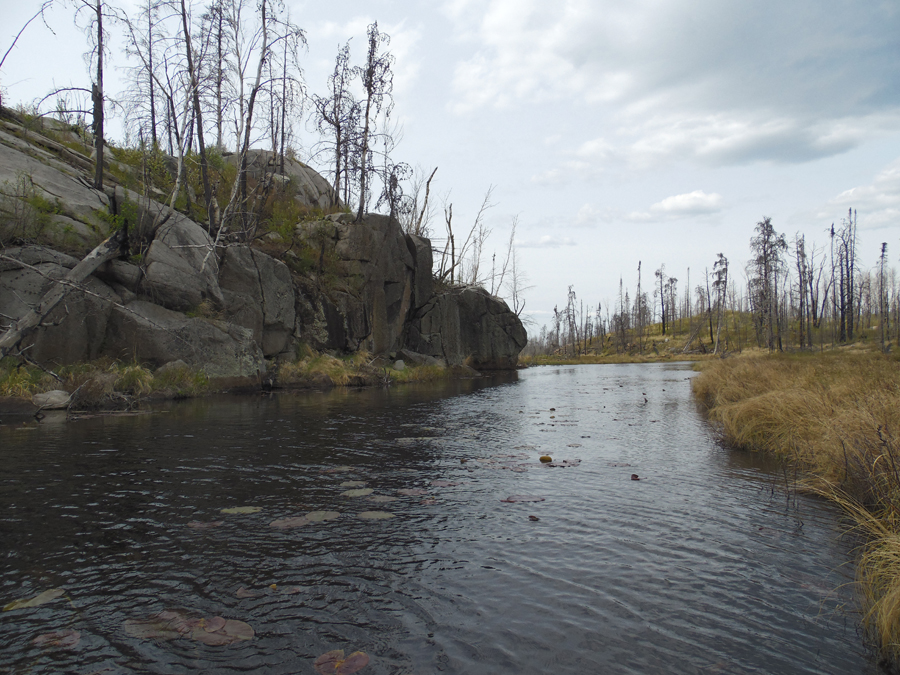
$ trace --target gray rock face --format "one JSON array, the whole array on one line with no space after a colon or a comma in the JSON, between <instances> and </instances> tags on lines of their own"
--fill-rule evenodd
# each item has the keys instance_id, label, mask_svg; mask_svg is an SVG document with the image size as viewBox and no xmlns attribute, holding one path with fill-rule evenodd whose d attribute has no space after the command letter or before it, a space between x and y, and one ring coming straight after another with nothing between
<instances>
[{"instance_id":1,"label":"gray rock face","mask_svg":"<svg viewBox=\"0 0 900 675\"><path fill-rule=\"evenodd\" d=\"M65 298L45 319L44 327L34 333L23 346L29 346L28 355L38 362L59 365L95 359L101 356L109 317L113 304L122 301L120 297L98 279L89 277L80 289L76 288L69 290ZM55 280L63 277L74 264L73 259L40 247L24 247L16 249L6 249L2 255L27 263L30 267L20 266L9 260L0 261L0 313L15 320L25 315L51 287Z\"/></svg>"},{"instance_id":2,"label":"gray rock face","mask_svg":"<svg viewBox=\"0 0 900 675\"><path fill-rule=\"evenodd\" d=\"M433 254L430 240L416 235L406 234L407 245L412 256L415 268L415 275L413 289L413 307L417 310L425 306L430 300L433 294Z\"/></svg>"},{"instance_id":3,"label":"gray rock face","mask_svg":"<svg viewBox=\"0 0 900 675\"><path fill-rule=\"evenodd\" d=\"M187 317L182 314L151 303L138 300L113 310L109 320L109 329L104 353L114 358L130 360L137 356L139 360L157 367L178 359L212 377L256 377L265 372L265 362L262 352L249 329L226 322Z\"/></svg>"},{"instance_id":4,"label":"gray rock face","mask_svg":"<svg viewBox=\"0 0 900 675\"><path fill-rule=\"evenodd\" d=\"M45 240L54 246L86 253L109 234L109 223L100 215L108 213L109 198L102 192L92 189L75 168L59 160L54 154L35 144L14 135L11 131L27 134L29 139L38 140L39 136L7 121L0 124L0 185L4 193L19 204L19 210L28 215L23 221L29 231L22 233L11 231L5 234ZM43 198L50 207L45 213L26 205L14 195L34 195ZM47 138L43 143L58 146Z\"/></svg>"},{"instance_id":5,"label":"gray rock face","mask_svg":"<svg viewBox=\"0 0 900 675\"><path fill-rule=\"evenodd\" d=\"M250 149L247 155L247 176L257 181L270 180L294 190L296 201L309 208L328 208L334 205L332 186L317 172L301 162L285 157L283 174L281 171L280 160L270 151ZM226 160L236 166L239 159L239 154L227 155Z\"/></svg>"},{"instance_id":6,"label":"gray rock face","mask_svg":"<svg viewBox=\"0 0 900 675\"><path fill-rule=\"evenodd\" d=\"M337 330L340 344L332 345L342 349L364 348L376 354L387 353L403 346L403 337L414 299L416 272L415 262L406 238L398 224L387 216L369 214L361 222L354 222L352 215L340 214L319 222L304 225L298 230L315 248L324 247L325 254L337 257L340 281L338 287L326 293L328 300L322 304L320 322ZM327 304L332 305L343 318L328 318Z\"/></svg>"},{"instance_id":7,"label":"gray rock face","mask_svg":"<svg viewBox=\"0 0 900 675\"><path fill-rule=\"evenodd\" d=\"M515 368L519 352L524 348L527 338L526 332L519 319L500 298L493 297L486 290L476 287L461 287L449 290L436 296L418 312L410 327L408 345L410 349L438 358L444 358L449 365L466 365L479 370Z\"/></svg>"},{"instance_id":8,"label":"gray rock face","mask_svg":"<svg viewBox=\"0 0 900 675\"><path fill-rule=\"evenodd\" d=\"M158 230L143 261L143 277L140 282L139 293L145 299L172 310L185 311L196 309L202 302L207 301L217 308L224 307L225 301L218 283L218 261L214 251L212 239L202 227L180 214L174 214Z\"/></svg>"},{"instance_id":9,"label":"gray rock face","mask_svg":"<svg viewBox=\"0 0 900 675\"><path fill-rule=\"evenodd\" d=\"M286 265L257 250L244 247L229 247L225 251L219 276L219 283L225 298L226 315L235 323L250 329L266 357L281 353L289 345L295 326L295 295L291 275Z\"/></svg>"}]
</instances>

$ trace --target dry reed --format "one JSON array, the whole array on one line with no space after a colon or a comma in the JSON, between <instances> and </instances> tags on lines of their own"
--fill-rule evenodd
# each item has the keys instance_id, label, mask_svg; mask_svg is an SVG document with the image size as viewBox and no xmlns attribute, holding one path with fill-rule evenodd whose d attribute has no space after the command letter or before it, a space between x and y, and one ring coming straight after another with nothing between
<instances>
[{"instance_id":1,"label":"dry reed","mask_svg":"<svg viewBox=\"0 0 900 675\"><path fill-rule=\"evenodd\" d=\"M703 363L700 375L692 381L695 395L708 406L710 419L718 425L725 441L737 447L775 453L798 465L805 472L804 486L836 502L853 518L866 537L858 566L858 584L865 608L864 620L885 659L900 663L900 437L900 360L873 352L842 350L823 354L737 358Z\"/></svg>"}]
</instances>

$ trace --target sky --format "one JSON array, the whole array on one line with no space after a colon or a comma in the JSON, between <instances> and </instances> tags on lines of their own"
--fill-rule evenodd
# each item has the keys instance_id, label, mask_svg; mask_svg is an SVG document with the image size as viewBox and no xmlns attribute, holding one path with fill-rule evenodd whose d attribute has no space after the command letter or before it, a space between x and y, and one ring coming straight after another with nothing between
<instances>
[{"instance_id":1,"label":"sky","mask_svg":"<svg viewBox=\"0 0 900 675\"><path fill-rule=\"evenodd\" d=\"M790 240L798 233L825 249L830 226L857 210L860 265L874 269L884 241L894 268L900 260L900 4L896 0L857 2L846 0L581 0L334 0L328 3L285 0L295 22L305 29L309 47L302 60L308 89L323 94L338 48L350 37L353 63L363 60L366 26L374 20L390 37L395 63L393 118L403 132L394 157L428 172L437 167L431 193L439 206L433 226L436 238L444 235L440 203L452 203L456 236L472 224L488 188L494 187L485 223L493 230L485 249L485 265L505 255L511 223L517 218L516 243L520 265L529 278L525 312L539 329L565 301L570 285L588 307L611 307L617 298L620 277L633 294L639 262L646 287L662 264L683 290L688 279L696 287L721 252L731 261L733 278L742 279L755 224L766 216ZM59 6L46 16L52 32L38 21L30 25L0 71L5 103L27 102L57 86L86 86L85 39L72 25L72 7ZM0 0L4 28L0 30L0 55L36 8L37 1ZM115 46L106 89L113 91L126 61ZM309 124L298 124L299 142L308 151L316 140ZM120 7L133 8L135 0L121 0Z\"/></svg>"}]
</instances>

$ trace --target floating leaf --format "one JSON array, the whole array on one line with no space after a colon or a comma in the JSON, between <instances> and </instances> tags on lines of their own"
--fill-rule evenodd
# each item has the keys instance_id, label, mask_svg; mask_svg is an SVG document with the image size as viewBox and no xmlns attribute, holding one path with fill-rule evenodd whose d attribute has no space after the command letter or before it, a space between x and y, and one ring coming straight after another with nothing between
<instances>
[{"instance_id":1,"label":"floating leaf","mask_svg":"<svg viewBox=\"0 0 900 675\"><path fill-rule=\"evenodd\" d=\"M340 517L340 513L335 511L312 511L305 516L311 522L320 522L333 520Z\"/></svg>"},{"instance_id":2,"label":"floating leaf","mask_svg":"<svg viewBox=\"0 0 900 675\"><path fill-rule=\"evenodd\" d=\"M435 505L439 502L435 499L428 499L420 501L422 502L419 503L422 505L430 506L428 505Z\"/></svg>"},{"instance_id":3,"label":"floating leaf","mask_svg":"<svg viewBox=\"0 0 900 675\"><path fill-rule=\"evenodd\" d=\"M379 503L386 503L396 501L399 499L396 497L384 495L374 495L367 498L367 502L368 501Z\"/></svg>"},{"instance_id":4,"label":"floating leaf","mask_svg":"<svg viewBox=\"0 0 900 675\"><path fill-rule=\"evenodd\" d=\"M244 587L240 587L236 593L236 597L242 599L256 597L258 597L262 594L259 591L249 590Z\"/></svg>"},{"instance_id":5,"label":"floating leaf","mask_svg":"<svg viewBox=\"0 0 900 675\"><path fill-rule=\"evenodd\" d=\"M171 640L190 634L200 620L189 618L180 612L172 611L164 611L144 619L134 619L126 620L123 625L125 631L129 636L141 639L148 639Z\"/></svg>"},{"instance_id":6,"label":"floating leaf","mask_svg":"<svg viewBox=\"0 0 900 675\"><path fill-rule=\"evenodd\" d=\"M280 591L282 594L291 595L303 592L305 589L299 586L290 586L285 588Z\"/></svg>"},{"instance_id":7,"label":"floating leaf","mask_svg":"<svg viewBox=\"0 0 900 675\"><path fill-rule=\"evenodd\" d=\"M530 515L529 518L530 521L535 522L536 522L540 520L539 517L532 515Z\"/></svg>"},{"instance_id":8,"label":"floating leaf","mask_svg":"<svg viewBox=\"0 0 900 675\"><path fill-rule=\"evenodd\" d=\"M551 456L547 455L543 455L539 458L541 463L550 463L553 461Z\"/></svg>"},{"instance_id":9,"label":"floating leaf","mask_svg":"<svg viewBox=\"0 0 900 675\"><path fill-rule=\"evenodd\" d=\"M286 529L304 526L310 524L311 521L305 516L300 516L298 517L294 517L274 520L269 525L274 528L281 529Z\"/></svg>"},{"instance_id":10,"label":"floating leaf","mask_svg":"<svg viewBox=\"0 0 900 675\"><path fill-rule=\"evenodd\" d=\"M205 529L217 527L223 525L225 521L192 521L187 524L187 527L194 529Z\"/></svg>"},{"instance_id":11,"label":"floating leaf","mask_svg":"<svg viewBox=\"0 0 900 675\"><path fill-rule=\"evenodd\" d=\"M195 640L210 646L224 646L238 641L251 640L256 634L250 625L242 621L230 619L226 620L221 617L213 617L209 619L202 619L192 632L191 637Z\"/></svg>"},{"instance_id":12,"label":"floating leaf","mask_svg":"<svg viewBox=\"0 0 900 675\"><path fill-rule=\"evenodd\" d=\"M389 519L394 517L394 514L388 512L382 511L365 511L358 514L359 517L365 519L379 520L384 519Z\"/></svg>"},{"instance_id":13,"label":"floating leaf","mask_svg":"<svg viewBox=\"0 0 900 675\"><path fill-rule=\"evenodd\" d=\"M34 638L32 642L35 646L44 647L51 647L67 649L74 649L80 641L81 634L80 631L69 629L65 629L41 634Z\"/></svg>"},{"instance_id":14,"label":"floating leaf","mask_svg":"<svg viewBox=\"0 0 900 675\"><path fill-rule=\"evenodd\" d=\"M322 675L351 675L369 664L369 656L363 652L359 651L352 653L345 659L343 650L333 650L322 655L315 660L314 665L315 670Z\"/></svg>"},{"instance_id":15,"label":"floating leaf","mask_svg":"<svg viewBox=\"0 0 900 675\"><path fill-rule=\"evenodd\" d=\"M215 632L224 628L226 624L226 620L222 617L217 616L206 620L202 623L202 627L208 632Z\"/></svg>"},{"instance_id":16,"label":"floating leaf","mask_svg":"<svg viewBox=\"0 0 900 675\"><path fill-rule=\"evenodd\" d=\"M631 476L631 480L633 481L637 481L642 480L637 474L632 474Z\"/></svg>"},{"instance_id":17,"label":"floating leaf","mask_svg":"<svg viewBox=\"0 0 900 675\"><path fill-rule=\"evenodd\" d=\"M401 489L397 490L397 493L402 495L409 496L418 496L427 494L427 490L420 488L411 488L407 489Z\"/></svg>"},{"instance_id":18,"label":"floating leaf","mask_svg":"<svg viewBox=\"0 0 900 675\"><path fill-rule=\"evenodd\" d=\"M527 502L538 502L545 501L544 497L535 496L527 495L512 495L504 499L499 501L508 503Z\"/></svg>"},{"instance_id":19,"label":"floating leaf","mask_svg":"<svg viewBox=\"0 0 900 675\"><path fill-rule=\"evenodd\" d=\"M23 608L30 608L45 604L65 594L65 589L57 588L45 591L34 597L29 599L20 599L9 603L3 607L3 612Z\"/></svg>"},{"instance_id":20,"label":"floating leaf","mask_svg":"<svg viewBox=\"0 0 900 675\"><path fill-rule=\"evenodd\" d=\"M239 507L235 507L225 508L221 510L221 513L228 514L251 514L260 512L263 508L256 506L243 506Z\"/></svg>"},{"instance_id":21,"label":"floating leaf","mask_svg":"<svg viewBox=\"0 0 900 675\"><path fill-rule=\"evenodd\" d=\"M361 487L366 485L366 481L356 480L351 481L347 481L340 483L340 487L346 487L350 488Z\"/></svg>"},{"instance_id":22,"label":"floating leaf","mask_svg":"<svg viewBox=\"0 0 900 675\"><path fill-rule=\"evenodd\" d=\"M359 489L352 489L341 493L342 496L351 497L358 497L367 496L373 493L375 491L370 488L363 488Z\"/></svg>"}]
</instances>

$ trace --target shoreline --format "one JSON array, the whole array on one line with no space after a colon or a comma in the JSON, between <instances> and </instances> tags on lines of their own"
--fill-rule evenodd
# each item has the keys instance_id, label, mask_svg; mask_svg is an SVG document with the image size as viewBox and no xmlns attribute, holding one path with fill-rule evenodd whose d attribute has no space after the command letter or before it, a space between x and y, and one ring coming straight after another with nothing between
<instances>
[{"instance_id":1,"label":"shoreline","mask_svg":"<svg viewBox=\"0 0 900 675\"><path fill-rule=\"evenodd\" d=\"M859 548L856 586L860 602L862 628L884 662L895 669L900 663L900 434L900 358L871 350L845 349L827 352L761 355L699 364L699 375L692 380L692 389L723 441L731 448L766 453L783 459L799 471L798 488L834 502L850 519L847 530L862 536L863 543Z\"/></svg>"}]
</instances>

